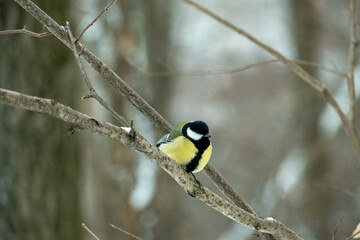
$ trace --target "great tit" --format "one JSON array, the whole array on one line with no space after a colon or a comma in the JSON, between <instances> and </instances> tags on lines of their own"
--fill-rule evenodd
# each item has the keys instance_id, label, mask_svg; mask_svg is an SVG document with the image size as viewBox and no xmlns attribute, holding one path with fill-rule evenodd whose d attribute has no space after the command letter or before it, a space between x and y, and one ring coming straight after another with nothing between
<instances>
[{"instance_id":1,"label":"great tit","mask_svg":"<svg viewBox=\"0 0 360 240\"><path fill-rule=\"evenodd\" d=\"M187 121L178 125L176 129L172 130L169 134L164 135L158 142L156 145L158 149L165 153L179 164L184 167L185 171L191 174L199 184L200 184L192 173L196 173L200 171L205 167L209 160L211 156L212 150L212 145L210 141L209 129L206 123L202 121Z\"/></svg>"}]
</instances>

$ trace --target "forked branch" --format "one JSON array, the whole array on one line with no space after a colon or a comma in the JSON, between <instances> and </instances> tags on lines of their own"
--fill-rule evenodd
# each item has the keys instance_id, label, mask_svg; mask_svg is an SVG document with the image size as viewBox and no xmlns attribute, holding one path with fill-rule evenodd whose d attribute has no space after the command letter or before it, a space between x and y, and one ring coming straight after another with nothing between
<instances>
[{"instance_id":1,"label":"forked branch","mask_svg":"<svg viewBox=\"0 0 360 240\"><path fill-rule=\"evenodd\" d=\"M128 124L125 119L121 116L113 109L109 106L104 99L100 97L92 85L90 81L82 64L79 54L75 45L75 40L71 31L70 25L67 21L66 27L70 42L71 42L72 50L74 54L75 58L77 62L83 78L88 88L89 88L90 94L86 95L83 99L89 98L93 98L96 100L118 120L122 125L123 126L128 126Z\"/></svg>"}]
</instances>

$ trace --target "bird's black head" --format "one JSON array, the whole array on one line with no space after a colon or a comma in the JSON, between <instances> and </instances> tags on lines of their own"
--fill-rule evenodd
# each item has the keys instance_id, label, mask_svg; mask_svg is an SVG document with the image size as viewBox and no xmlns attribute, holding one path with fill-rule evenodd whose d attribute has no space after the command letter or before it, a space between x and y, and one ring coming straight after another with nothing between
<instances>
[{"instance_id":1,"label":"bird's black head","mask_svg":"<svg viewBox=\"0 0 360 240\"><path fill-rule=\"evenodd\" d=\"M206 123L202 121L195 121L187 123L186 123L183 127L182 131L183 135L194 141L198 141L202 139L203 138L210 138L209 131L209 129Z\"/></svg>"}]
</instances>

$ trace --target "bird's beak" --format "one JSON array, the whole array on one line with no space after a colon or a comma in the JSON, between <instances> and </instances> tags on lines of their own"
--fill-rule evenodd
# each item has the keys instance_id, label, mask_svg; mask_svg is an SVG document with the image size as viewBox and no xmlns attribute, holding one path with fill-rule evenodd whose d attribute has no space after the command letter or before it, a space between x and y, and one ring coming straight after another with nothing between
<instances>
[{"instance_id":1,"label":"bird's beak","mask_svg":"<svg viewBox=\"0 0 360 240\"><path fill-rule=\"evenodd\" d=\"M204 134L204 137L209 138L211 138L211 135L210 134L206 134L205 136Z\"/></svg>"}]
</instances>

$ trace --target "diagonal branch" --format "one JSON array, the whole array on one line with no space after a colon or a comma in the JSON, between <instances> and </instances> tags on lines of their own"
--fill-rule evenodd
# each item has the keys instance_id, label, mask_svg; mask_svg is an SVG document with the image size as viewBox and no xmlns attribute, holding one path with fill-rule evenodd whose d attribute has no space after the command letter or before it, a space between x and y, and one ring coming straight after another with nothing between
<instances>
[{"instance_id":1,"label":"diagonal branch","mask_svg":"<svg viewBox=\"0 0 360 240\"><path fill-rule=\"evenodd\" d=\"M235 190L230 184L213 166L208 164L204 169L204 171L210 180L212 180L221 192L232 202L237 206L248 212L257 216L255 212L250 206ZM275 238L270 234L258 232L261 238L265 240L275 240Z\"/></svg>"},{"instance_id":2,"label":"diagonal branch","mask_svg":"<svg viewBox=\"0 0 360 240\"><path fill-rule=\"evenodd\" d=\"M328 103L332 106L339 116L342 122L344 129L350 140L352 144L359 162L360 162L360 140L355 128L353 126L349 121L343 112L336 100L332 94L324 84L320 82L312 76L295 62L290 60L280 53L274 49L260 41L245 31L239 28L205 8L191 0L182 0L185 2L219 22L225 26L231 29L240 34L277 58L287 66L293 72L317 91L323 94Z\"/></svg>"},{"instance_id":3,"label":"diagonal branch","mask_svg":"<svg viewBox=\"0 0 360 240\"><path fill-rule=\"evenodd\" d=\"M209 16L221 23L227 27L237 32L245 37L274 56L282 62L287 66L297 75L305 81L315 89L320 92L323 92L324 89L324 85L313 77L307 72L297 64L293 61L290 60L280 53L257 39L245 31L237 27L231 23L198 4L190 0L182 0Z\"/></svg>"},{"instance_id":4,"label":"diagonal branch","mask_svg":"<svg viewBox=\"0 0 360 240\"><path fill-rule=\"evenodd\" d=\"M166 172L186 191L191 195L197 198L205 204L229 218L244 225L264 233L270 233L280 238L292 240L300 240L303 239L279 221L272 219L264 219L249 213L236 206L232 203L220 197L205 187L199 187L198 183L188 174L184 170L181 166L160 151L139 134L135 132L135 136L130 136L127 132L118 127L106 122L98 121L84 114L70 108L53 100L36 97L18 93L0 88L0 103L14 106L33 111L47 114L70 124L77 126L81 129L89 131L116 140L129 147L143 154L152 161L158 165Z\"/></svg>"},{"instance_id":5,"label":"diagonal branch","mask_svg":"<svg viewBox=\"0 0 360 240\"><path fill-rule=\"evenodd\" d=\"M70 27L70 25L67 21L66 26L67 32L69 37L74 55L86 84L90 91L90 94L84 97L83 98L83 99L91 97L98 101L101 105L113 115L123 126L127 126L129 125L123 117L121 116L105 102L105 100L98 95L87 76L86 72L82 64L77 50L75 46L75 40L72 33Z\"/></svg>"},{"instance_id":6,"label":"diagonal branch","mask_svg":"<svg viewBox=\"0 0 360 240\"><path fill-rule=\"evenodd\" d=\"M76 40L75 42L78 42L86 31L102 16L102 14L109 10L115 3L118 0L113 0L108 6L103 9L100 13L90 24L85 27L85 29L84 29Z\"/></svg>"}]
</instances>

